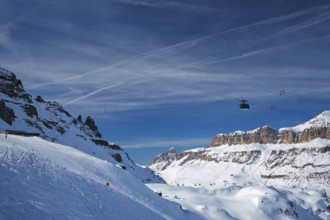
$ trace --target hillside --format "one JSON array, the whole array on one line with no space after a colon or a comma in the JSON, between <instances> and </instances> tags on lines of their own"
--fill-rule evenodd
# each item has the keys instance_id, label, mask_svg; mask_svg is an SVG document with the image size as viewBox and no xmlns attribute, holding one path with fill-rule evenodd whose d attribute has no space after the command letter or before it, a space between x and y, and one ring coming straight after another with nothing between
<instances>
[{"instance_id":1,"label":"hillside","mask_svg":"<svg viewBox=\"0 0 330 220\"><path fill-rule=\"evenodd\" d=\"M52 101L48 101L40 96L33 98L24 88L22 81L17 78L15 74L0 67L0 132L7 130L30 132L39 133L41 138L49 141L66 145L76 148L90 155L107 161L113 164L123 164L127 170L143 182L163 182L163 180L154 175L152 171L138 166L132 161L127 153L119 146L111 143L107 140L102 139L102 135L92 117L88 116L84 117L80 115L75 117L67 111L59 103Z\"/></svg>"},{"instance_id":2,"label":"hillside","mask_svg":"<svg viewBox=\"0 0 330 220\"><path fill-rule=\"evenodd\" d=\"M153 219L201 219L198 217L181 209L177 204L166 201L150 190L130 173L108 162L89 155L71 147L49 142L37 137L24 137L0 134L0 192L1 196L0 209L0 219ZM107 181L111 184L106 186Z\"/></svg>"}]
</instances>

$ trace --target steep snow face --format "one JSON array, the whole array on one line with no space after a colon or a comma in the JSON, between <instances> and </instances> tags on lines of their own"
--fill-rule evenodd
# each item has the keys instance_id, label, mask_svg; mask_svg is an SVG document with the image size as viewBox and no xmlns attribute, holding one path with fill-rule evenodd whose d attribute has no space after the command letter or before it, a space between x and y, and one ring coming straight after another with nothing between
<instances>
[{"instance_id":1,"label":"steep snow face","mask_svg":"<svg viewBox=\"0 0 330 220\"><path fill-rule=\"evenodd\" d=\"M304 187L313 185L316 186L330 186L330 141L323 139L316 139L310 142L298 144L259 144L243 145L225 146L206 148L201 148L197 150L187 151L182 152L176 155L176 160L172 161L164 166L164 160L159 161L159 164L155 158L155 163L149 167L157 172L164 178L167 183L174 185L197 186L221 185L225 184L230 185L241 184L260 183L273 186L289 186Z\"/></svg>"},{"instance_id":2,"label":"steep snow face","mask_svg":"<svg viewBox=\"0 0 330 220\"><path fill-rule=\"evenodd\" d=\"M199 217L180 209L179 205L166 201L151 191L127 171L117 167L107 161L96 158L68 146L52 143L36 137L23 137L0 134L0 193L1 197L0 206L0 219L127 219L199 219ZM108 181L110 186L105 186Z\"/></svg>"}]
</instances>

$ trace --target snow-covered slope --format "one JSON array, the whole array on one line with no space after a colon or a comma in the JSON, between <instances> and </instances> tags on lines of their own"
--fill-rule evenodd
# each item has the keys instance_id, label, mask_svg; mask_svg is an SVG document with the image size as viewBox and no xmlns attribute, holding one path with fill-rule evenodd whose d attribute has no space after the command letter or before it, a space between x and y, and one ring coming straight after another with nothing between
<instances>
[{"instance_id":1,"label":"snow-covered slope","mask_svg":"<svg viewBox=\"0 0 330 220\"><path fill-rule=\"evenodd\" d=\"M106 140L102 140L102 134L98 129L94 120L88 115L84 121L82 116L74 117L67 111L59 103L45 100L40 96L33 98L29 93L25 91L22 82L17 78L15 74L7 70L0 68L0 132L7 130L16 130L28 132L38 132L43 139L73 147L88 154L114 164L122 163L127 170L144 182L163 182L163 180L153 174L151 170L137 166L124 151L119 146L111 144Z\"/></svg>"},{"instance_id":2,"label":"snow-covered slope","mask_svg":"<svg viewBox=\"0 0 330 220\"><path fill-rule=\"evenodd\" d=\"M164 198L179 203L185 209L193 211L202 215L207 219L222 220L285 220L309 220L330 219L330 205L328 209L330 189L322 189L316 188L312 189L290 188L279 188L267 187L263 185L251 185L247 186L241 185L231 186L227 187L223 186L195 187L179 186L160 184L147 184L150 188L157 192L161 192Z\"/></svg>"},{"instance_id":3,"label":"snow-covered slope","mask_svg":"<svg viewBox=\"0 0 330 220\"><path fill-rule=\"evenodd\" d=\"M71 147L49 142L37 137L24 137L9 135L0 134L0 219L108 219L200 219L199 217L181 209L177 204L166 201L151 191L131 174L107 161L96 158ZM106 182L110 182L110 186L106 186Z\"/></svg>"}]
</instances>

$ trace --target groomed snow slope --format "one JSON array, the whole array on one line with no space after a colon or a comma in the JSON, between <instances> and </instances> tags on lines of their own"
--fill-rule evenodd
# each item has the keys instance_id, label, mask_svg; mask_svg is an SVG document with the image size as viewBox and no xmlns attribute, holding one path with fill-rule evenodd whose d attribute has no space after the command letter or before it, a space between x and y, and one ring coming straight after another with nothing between
<instances>
[{"instance_id":1,"label":"groomed snow slope","mask_svg":"<svg viewBox=\"0 0 330 220\"><path fill-rule=\"evenodd\" d=\"M200 219L200 217L180 209L179 205L163 199L154 193L128 172L115 166L107 161L96 158L70 147L45 141L36 137L23 137L8 135L7 139L2 133L0 139L0 193L1 197L0 204L0 219L117 219ZM109 187L105 186L106 182L110 183Z\"/></svg>"}]
</instances>

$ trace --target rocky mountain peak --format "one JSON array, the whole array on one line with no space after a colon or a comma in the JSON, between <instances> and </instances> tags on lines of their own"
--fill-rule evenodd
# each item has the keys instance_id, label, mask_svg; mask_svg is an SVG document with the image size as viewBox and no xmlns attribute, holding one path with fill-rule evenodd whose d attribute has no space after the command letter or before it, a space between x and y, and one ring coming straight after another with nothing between
<instances>
[{"instance_id":1,"label":"rocky mountain peak","mask_svg":"<svg viewBox=\"0 0 330 220\"><path fill-rule=\"evenodd\" d=\"M31 95L25 91L21 80L17 79L15 74L7 70L0 67L0 81L1 79L0 88L0 93L6 94L8 96L12 98L19 98L30 103L32 102Z\"/></svg>"},{"instance_id":2,"label":"rocky mountain peak","mask_svg":"<svg viewBox=\"0 0 330 220\"><path fill-rule=\"evenodd\" d=\"M25 91L21 80L17 78L15 74L7 70L0 67L0 94L2 95L0 98L0 118L6 124L0 123L3 124L2 129L13 129L22 130L23 128L29 131L40 133L44 138L48 138L51 140L59 139L63 135L67 133L71 133L70 130L76 131L75 136L82 139L93 138L101 138L102 136L98 129L94 120L88 115L84 124L81 120L81 116L78 116L78 121L81 123L77 123L76 119L58 103L54 101L47 101L39 95L33 100L31 95Z\"/></svg>"},{"instance_id":3,"label":"rocky mountain peak","mask_svg":"<svg viewBox=\"0 0 330 220\"><path fill-rule=\"evenodd\" d=\"M158 163L162 163L166 164L163 166L165 167L173 161L176 160L178 155L174 147L170 147L167 151L155 157L151 163L152 164Z\"/></svg>"}]
</instances>

